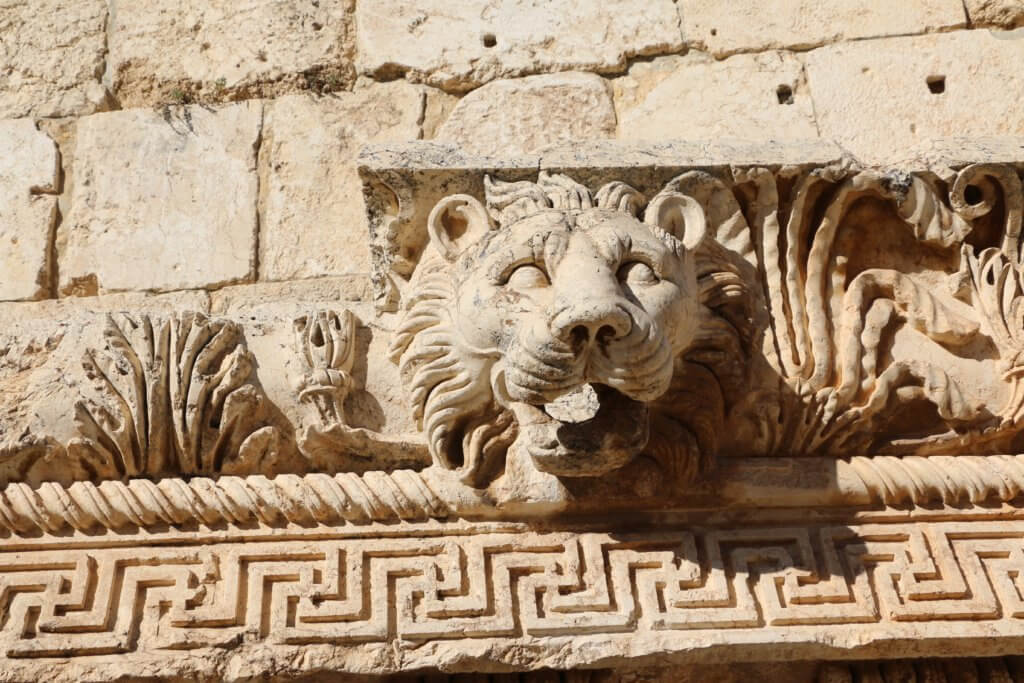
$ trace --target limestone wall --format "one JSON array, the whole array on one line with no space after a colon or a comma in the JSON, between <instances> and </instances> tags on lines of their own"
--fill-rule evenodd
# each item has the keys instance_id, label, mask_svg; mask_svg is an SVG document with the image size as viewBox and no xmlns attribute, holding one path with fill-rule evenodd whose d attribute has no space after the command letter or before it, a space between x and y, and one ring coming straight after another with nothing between
<instances>
[{"instance_id":1,"label":"limestone wall","mask_svg":"<svg viewBox=\"0 0 1024 683\"><path fill-rule=\"evenodd\" d=\"M483 154L506 155L578 139L828 138L866 164L899 161L933 137L1024 134L1024 34L1024 8L1018 0L814 1L617 0L599 3L472 0L409 3L402 0L254 0L222 2L12 0L0 6L0 256L0 301L21 302L128 292L219 291L234 285L339 277L350 298L359 299L370 256L354 158L363 143L442 138Z\"/></svg>"}]
</instances>

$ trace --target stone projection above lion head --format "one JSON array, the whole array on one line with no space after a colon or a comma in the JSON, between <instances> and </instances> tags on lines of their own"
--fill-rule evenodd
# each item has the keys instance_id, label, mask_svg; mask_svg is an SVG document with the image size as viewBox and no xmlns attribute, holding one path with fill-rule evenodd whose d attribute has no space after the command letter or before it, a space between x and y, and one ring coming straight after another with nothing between
<instances>
[{"instance_id":1,"label":"stone projection above lion head","mask_svg":"<svg viewBox=\"0 0 1024 683\"><path fill-rule=\"evenodd\" d=\"M705 214L696 200L679 192L663 191L646 203L640 193L619 181L607 184L594 193L565 176L541 173L537 182L504 183L485 178L486 207L470 195L447 196L436 205L428 220L429 244L411 280L391 350L436 464L459 472L467 482L482 486L499 474L511 443L524 447L538 470L562 477L599 476L622 466L648 447L652 405L671 394L682 354L693 344L707 311L701 300L695 252L706 234Z\"/></svg>"}]
</instances>

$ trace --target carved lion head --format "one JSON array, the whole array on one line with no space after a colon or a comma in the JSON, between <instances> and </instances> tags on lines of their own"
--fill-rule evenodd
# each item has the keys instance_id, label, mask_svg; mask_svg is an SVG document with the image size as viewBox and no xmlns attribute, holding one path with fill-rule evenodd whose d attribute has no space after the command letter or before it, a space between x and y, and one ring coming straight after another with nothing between
<instances>
[{"instance_id":1,"label":"carved lion head","mask_svg":"<svg viewBox=\"0 0 1024 683\"><path fill-rule=\"evenodd\" d=\"M696 200L679 192L665 190L646 203L642 194L622 183L609 183L593 193L565 176L541 173L538 182L505 183L485 178L486 206L467 194L450 196L437 203L428 220L429 244L413 276L403 306L403 316L391 348L435 463L460 472L469 483L484 484L500 472L509 446L518 438L539 470L560 476L598 476L622 466L648 447L652 405L671 394L683 354L693 344L707 311L701 300L695 251L706 235L705 214Z\"/></svg>"}]
</instances>

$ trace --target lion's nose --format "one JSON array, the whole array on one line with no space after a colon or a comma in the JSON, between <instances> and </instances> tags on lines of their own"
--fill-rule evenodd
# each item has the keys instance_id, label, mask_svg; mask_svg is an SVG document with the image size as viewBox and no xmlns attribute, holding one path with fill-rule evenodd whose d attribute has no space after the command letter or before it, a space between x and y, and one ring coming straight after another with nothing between
<instances>
[{"instance_id":1,"label":"lion's nose","mask_svg":"<svg viewBox=\"0 0 1024 683\"><path fill-rule=\"evenodd\" d=\"M614 302L601 302L570 306L563 310L553 319L552 328L554 335L578 347L598 341L603 342L611 341L628 335L632 328L632 320L628 313Z\"/></svg>"}]
</instances>

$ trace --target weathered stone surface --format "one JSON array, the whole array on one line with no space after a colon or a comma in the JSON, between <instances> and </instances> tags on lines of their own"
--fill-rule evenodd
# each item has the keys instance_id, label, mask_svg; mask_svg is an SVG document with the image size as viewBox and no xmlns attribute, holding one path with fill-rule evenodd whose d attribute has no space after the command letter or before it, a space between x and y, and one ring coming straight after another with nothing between
<instances>
[{"instance_id":1,"label":"weathered stone surface","mask_svg":"<svg viewBox=\"0 0 1024 683\"><path fill-rule=\"evenodd\" d=\"M700 53L691 53L684 57L671 56L634 64L627 75L612 80L620 138L653 140L739 138L752 141L775 139L807 139L817 137L813 108L799 58L788 53L770 52L756 55L737 55L717 62Z\"/></svg>"},{"instance_id":2,"label":"weathered stone surface","mask_svg":"<svg viewBox=\"0 0 1024 683\"><path fill-rule=\"evenodd\" d=\"M717 140L679 142L571 141L528 154L475 155L443 142L389 143L364 151L359 169L379 272L397 288L399 314L378 311L364 274L245 284L151 296L138 293L0 304L0 625L0 679L70 681L147 676L230 680L472 673L537 683L560 676L580 683L711 680L1006 681L1021 673L1024 619L1020 580L1024 559L1024 365L1021 140L930 143L922 159L891 169L864 168L826 141L739 143ZM260 129L237 108L231 134L188 111L167 110L181 144L135 112L118 121L124 142L91 119L54 138L74 147L70 206L99 186L104 228L145 199L155 205L154 224L176 203L209 203L209 191L153 193L139 183L118 194L95 172L99 133L111 138L110 166L123 170L138 128L177 192L182 160L199 163L192 147L219 140L220 151L199 150L222 167L228 138L250 148ZM934 656L992 657L982 662L876 661L850 667L840 661ZM111 258L168 268L130 242ZM196 242L172 226L155 243ZM278 113L307 121L306 103Z\"/></svg>"},{"instance_id":3,"label":"weathered stone surface","mask_svg":"<svg viewBox=\"0 0 1024 683\"><path fill-rule=\"evenodd\" d=\"M571 0L559 0L540 4L524 0L472 0L454 3L443 0L413 3L396 0L370 0L356 4L360 72L386 75L401 73L449 90L465 90L493 79L549 71L578 69L605 72L620 70L629 56L676 52L683 47L677 10L671 0L616 0L588 6Z\"/></svg>"},{"instance_id":4,"label":"weathered stone surface","mask_svg":"<svg viewBox=\"0 0 1024 683\"><path fill-rule=\"evenodd\" d=\"M45 133L38 131L30 119L0 121L0 300L34 299L46 295L50 286L50 244L56 219L58 171L58 154L55 144Z\"/></svg>"},{"instance_id":5,"label":"weathered stone surface","mask_svg":"<svg viewBox=\"0 0 1024 683\"><path fill-rule=\"evenodd\" d=\"M103 75L105 48L105 26L107 18L107 2L103 0L84 0L68 3L57 0L4 0L0 8L0 119L27 116L59 116L78 115L94 111L103 106L106 92L100 81Z\"/></svg>"},{"instance_id":6,"label":"weathered stone surface","mask_svg":"<svg viewBox=\"0 0 1024 683\"><path fill-rule=\"evenodd\" d=\"M451 112L459 101L459 97L436 88L425 86L426 95L423 119L421 126L422 130L421 139L435 139L440 127L447 119Z\"/></svg>"},{"instance_id":7,"label":"weathered stone surface","mask_svg":"<svg viewBox=\"0 0 1024 683\"><path fill-rule=\"evenodd\" d=\"M123 106L233 99L267 96L298 88L332 92L350 83L353 73L352 0L243 0L193 0L185 1L116 2L110 29L109 60L115 94Z\"/></svg>"},{"instance_id":8,"label":"weathered stone surface","mask_svg":"<svg viewBox=\"0 0 1024 683\"><path fill-rule=\"evenodd\" d=\"M254 309L272 309L282 315L296 314L300 305L319 306L331 303L347 306L369 301L371 297L368 277L364 274L354 274L345 276L320 278L301 281L270 282L227 286L209 293L210 303L209 312L218 315L240 315Z\"/></svg>"},{"instance_id":9,"label":"weathered stone surface","mask_svg":"<svg viewBox=\"0 0 1024 683\"><path fill-rule=\"evenodd\" d=\"M165 290L210 286L246 279L252 274L255 246L257 190L256 147L260 135L262 104L255 102L210 109L202 107L166 108L162 112L145 109L99 114L79 121L74 152L75 172L70 211L58 231L57 244L61 294L83 295L122 290Z\"/></svg>"},{"instance_id":10,"label":"weathered stone surface","mask_svg":"<svg viewBox=\"0 0 1024 683\"><path fill-rule=\"evenodd\" d=\"M422 88L402 81L382 84L368 84L351 91L320 97L299 94L280 97L268 106L260 160L264 194L260 241L260 278L271 281L369 271L369 241L361 190L355 160L361 146L368 142L415 140L419 135L425 95Z\"/></svg>"},{"instance_id":11,"label":"weathered stone surface","mask_svg":"<svg viewBox=\"0 0 1024 683\"><path fill-rule=\"evenodd\" d=\"M973 26L978 27L994 27L1010 29L1024 26L1024 4L1017 0L964 0L964 5ZM1007 39L1021 39L1021 36L1006 36Z\"/></svg>"},{"instance_id":12,"label":"weathered stone surface","mask_svg":"<svg viewBox=\"0 0 1024 683\"><path fill-rule=\"evenodd\" d=\"M775 0L768 2L741 0L722 2L715 0L680 0L685 36L688 44L707 50L719 56L742 51L754 51L770 49L798 49L819 46L833 41L917 33L965 26L966 18L960 0L920 0L894 3L880 0Z\"/></svg>"},{"instance_id":13,"label":"weathered stone surface","mask_svg":"<svg viewBox=\"0 0 1024 683\"><path fill-rule=\"evenodd\" d=\"M263 384L271 398L294 420L301 420L299 409L292 397L298 373L295 355L292 349L294 320L321 311L350 311L355 317L355 338L356 352L350 372L355 382L345 401L347 419L350 424L401 434L415 432L416 428L405 407L401 380L394 365L388 357L389 335L384 331L394 323L388 316L380 320L373 311L368 278L364 274L286 282L261 283L226 287L211 294L211 309L213 314L248 323L248 343L260 360ZM259 324L252 327L251 320L258 320Z\"/></svg>"},{"instance_id":14,"label":"weathered stone surface","mask_svg":"<svg viewBox=\"0 0 1024 683\"><path fill-rule=\"evenodd\" d=\"M603 79L593 74L575 73L558 73L491 82L462 98L437 133L437 140L456 142L466 151L482 154L511 155L531 152L550 144L582 139L614 138L616 117L608 87Z\"/></svg>"},{"instance_id":15,"label":"weathered stone surface","mask_svg":"<svg viewBox=\"0 0 1024 683\"><path fill-rule=\"evenodd\" d=\"M128 293L73 299L0 303L0 320L5 321L0 333L0 435L0 464L5 464L5 456L16 455L40 433L58 441L74 436L74 405L76 392L84 377L79 376L83 349L87 344L100 344L98 331L107 312L130 311L136 315L144 313L168 313L180 310L209 311L209 296L204 292L177 292L158 295Z\"/></svg>"},{"instance_id":16,"label":"weathered stone surface","mask_svg":"<svg viewBox=\"0 0 1024 683\"><path fill-rule=\"evenodd\" d=\"M1004 40L986 29L945 34L843 43L816 50L806 55L808 80L822 137L832 138L867 163L890 163L910 157L915 146L931 137L954 136L1024 135L1024 100L1018 94L1024 90L1024 76L1018 66L1024 61L1024 40Z\"/></svg>"}]
</instances>

